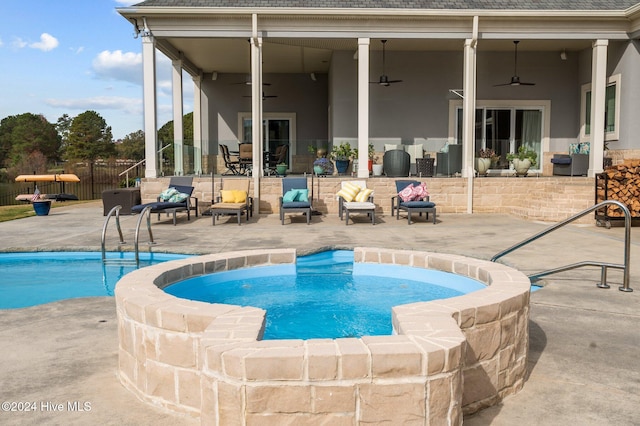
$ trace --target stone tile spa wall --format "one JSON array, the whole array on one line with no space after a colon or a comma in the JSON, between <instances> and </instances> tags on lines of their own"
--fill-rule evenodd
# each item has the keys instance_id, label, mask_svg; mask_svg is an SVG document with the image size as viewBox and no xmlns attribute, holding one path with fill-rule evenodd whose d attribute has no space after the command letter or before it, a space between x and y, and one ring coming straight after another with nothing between
<instances>
[{"instance_id":1,"label":"stone tile spa wall","mask_svg":"<svg viewBox=\"0 0 640 426\"><path fill-rule=\"evenodd\" d=\"M393 307L393 326L395 335L354 338L262 341L265 313L262 309L191 301L170 296L161 289L186 278L214 272L261 265L296 263L296 252L288 249L241 251L202 256L168 262L137 270L122 278L115 289L119 330L119 375L122 383L143 400L169 410L200 418L203 425L242 425L325 424L350 425L388 422L392 424L461 425L463 415L497 403L523 387L528 347L529 279L522 273L503 265L461 256L437 253L366 248L355 248L355 262L395 264L453 272L484 282L488 288L454 298Z\"/></svg>"}]
</instances>

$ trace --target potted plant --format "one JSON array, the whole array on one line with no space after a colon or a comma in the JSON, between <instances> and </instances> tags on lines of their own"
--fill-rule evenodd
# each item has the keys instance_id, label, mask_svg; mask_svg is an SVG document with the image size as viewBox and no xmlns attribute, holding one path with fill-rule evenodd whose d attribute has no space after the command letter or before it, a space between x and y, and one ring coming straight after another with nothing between
<instances>
[{"instance_id":1,"label":"potted plant","mask_svg":"<svg viewBox=\"0 0 640 426\"><path fill-rule=\"evenodd\" d=\"M517 153L509 153L506 157L513 165L517 175L525 177L530 167L535 167L537 163L537 154L535 151L528 149L525 145L521 145L518 149Z\"/></svg>"},{"instance_id":2,"label":"potted plant","mask_svg":"<svg viewBox=\"0 0 640 426\"><path fill-rule=\"evenodd\" d=\"M313 164L313 170L316 175L324 175L329 174L329 175L333 174L334 167L332 162L328 159L324 157L320 157L315 160Z\"/></svg>"},{"instance_id":3,"label":"potted plant","mask_svg":"<svg viewBox=\"0 0 640 426\"><path fill-rule=\"evenodd\" d=\"M479 150L475 162L476 170L479 176L486 176L490 167L491 167L492 160L496 155L494 149L483 149Z\"/></svg>"},{"instance_id":4,"label":"potted plant","mask_svg":"<svg viewBox=\"0 0 640 426\"><path fill-rule=\"evenodd\" d=\"M276 165L276 171L278 175L284 176L286 175L287 167L288 167L286 163L283 162Z\"/></svg>"},{"instance_id":5,"label":"potted plant","mask_svg":"<svg viewBox=\"0 0 640 426\"><path fill-rule=\"evenodd\" d=\"M349 142L341 142L340 145L334 145L331 152L331 157L335 162L337 171L341 174L345 173L349 165L350 159L353 156L354 152Z\"/></svg>"}]
</instances>

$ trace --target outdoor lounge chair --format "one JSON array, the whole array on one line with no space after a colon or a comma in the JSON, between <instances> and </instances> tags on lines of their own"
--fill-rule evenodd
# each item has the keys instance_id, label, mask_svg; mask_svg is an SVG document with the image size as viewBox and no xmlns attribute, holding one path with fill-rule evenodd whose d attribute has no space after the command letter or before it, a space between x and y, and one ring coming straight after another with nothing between
<instances>
[{"instance_id":1,"label":"outdoor lounge chair","mask_svg":"<svg viewBox=\"0 0 640 426\"><path fill-rule=\"evenodd\" d=\"M411 224L412 213L419 213L420 217L425 212L427 221L429 218L429 213L433 213L433 224L436 224L436 205L429 200L428 194L422 194L420 190L421 183L417 181L407 180L396 180L396 187L398 194L392 197L391 204L392 206L391 213L393 217L395 210L396 219L399 219L400 210L407 211L408 224ZM413 191L414 196L405 196ZM411 188L407 188L411 185ZM416 198L416 193L418 194Z\"/></svg>"},{"instance_id":2,"label":"outdoor lounge chair","mask_svg":"<svg viewBox=\"0 0 640 426\"><path fill-rule=\"evenodd\" d=\"M179 212L187 212L187 220L190 220L190 213L192 206L192 199L194 200L196 215L197 217L197 198L191 196L195 187L191 186L192 177L171 177L169 187L159 195L156 202L137 205L131 207L131 213L141 213L146 206L151 206L151 213L158 213L158 221L162 213L173 215L173 225L176 226L176 214Z\"/></svg>"},{"instance_id":3,"label":"outdoor lounge chair","mask_svg":"<svg viewBox=\"0 0 640 426\"><path fill-rule=\"evenodd\" d=\"M373 201L373 191L366 188L366 181L341 181L341 190L337 193L338 203L338 212L341 221L344 215L346 220L345 224L348 225L349 219L351 213L366 213L371 219L372 224L375 225L375 205Z\"/></svg>"},{"instance_id":4,"label":"outdoor lounge chair","mask_svg":"<svg viewBox=\"0 0 640 426\"><path fill-rule=\"evenodd\" d=\"M312 213L312 199L309 195L306 177L291 177L289 178L283 178L282 183L283 195L279 199L279 207L281 223L284 225L284 218L286 213L302 212L306 214L307 224L310 224L310 220Z\"/></svg>"},{"instance_id":5,"label":"outdoor lounge chair","mask_svg":"<svg viewBox=\"0 0 640 426\"><path fill-rule=\"evenodd\" d=\"M247 222L251 213L252 216L252 197L249 197L250 178L229 178L222 181L220 195L214 199L211 206L212 222L214 226L217 217L223 215L236 215L238 224L241 225L241 217L245 212Z\"/></svg>"}]
</instances>

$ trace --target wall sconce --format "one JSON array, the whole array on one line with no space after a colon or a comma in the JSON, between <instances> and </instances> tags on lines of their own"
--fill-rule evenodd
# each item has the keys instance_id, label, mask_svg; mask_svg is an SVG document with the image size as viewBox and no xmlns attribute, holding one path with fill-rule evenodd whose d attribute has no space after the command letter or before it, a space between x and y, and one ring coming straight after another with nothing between
<instances>
[{"instance_id":1,"label":"wall sconce","mask_svg":"<svg viewBox=\"0 0 640 426\"><path fill-rule=\"evenodd\" d=\"M312 81L316 81L317 80L316 76L314 72L312 72L311 74L310 72L310 77Z\"/></svg>"},{"instance_id":2,"label":"wall sconce","mask_svg":"<svg viewBox=\"0 0 640 426\"><path fill-rule=\"evenodd\" d=\"M560 54L561 61L562 60L564 61L567 60L567 56L566 49L564 49Z\"/></svg>"},{"instance_id":3,"label":"wall sconce","mask_svg":"<svg viewBox=\"0 0 640 426\"><path fill-rule=\"evenodd\" d=\"M213 71L211 76L211 80L215 81L216 80L217 80L218 75L217 71Z\"/></svg>"}]
</instances>

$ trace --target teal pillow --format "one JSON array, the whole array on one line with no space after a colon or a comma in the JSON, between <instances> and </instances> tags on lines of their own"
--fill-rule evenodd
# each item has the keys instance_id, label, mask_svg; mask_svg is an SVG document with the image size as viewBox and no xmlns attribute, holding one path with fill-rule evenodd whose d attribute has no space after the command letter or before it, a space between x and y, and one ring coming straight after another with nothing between
<instances>
[{"instance_id":1,"label":"teal pillow","mask_svg":"<svg viewBox=\"0 0 640 426\"><path fill-rule=\"evenodd\" d=\"M174 195L178 193L178 192L179 191L172 187L171 187L167 189L163 191L162 191L159 197L162 201L167 201Z\"/></svg>"},{"instance_id":2,"label":"teal pillow","mask_svg":"<svg viewBox=\"0 0 640 426\"><path fill-rule=\"evenodd\" d=\"M298 192L297 193L295 200L298 201L303 202L307 202L309 201L308 196L309 190L307 189L298 189L294 191Z\"/></svg>"},{"instance_id":3,"label":"teal pillow","mask_svg":"<svg viewBox=\"0 0 640 426\"><path fill-rule=\"evenodd\" d=\"M176 193L170 197L168 201L171 202L176 203L180 203L184 202L189 198L189 194L181 193L182 192L178 192Z\"/></svg>"},{"instance_id":4,"label":"teal pillow","mask_svg":"<svg viewBox=\"0 0 640 426\"><path fill-rule=\"evenodd\" d=\"M298 194L298 190L293 189L286 192L283 197L283 202L292 202L296 200Z\"/></svg>"}]
</instances>

